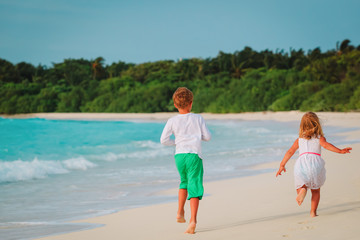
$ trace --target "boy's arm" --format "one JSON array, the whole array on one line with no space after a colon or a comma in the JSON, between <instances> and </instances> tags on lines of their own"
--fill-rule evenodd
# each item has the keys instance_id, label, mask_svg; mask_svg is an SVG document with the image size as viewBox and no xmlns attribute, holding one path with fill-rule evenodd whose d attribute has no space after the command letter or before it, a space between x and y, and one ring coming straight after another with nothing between
<instances>
[{"instance_id":1,"label":"boy's arm","mask_svg":"<svg viewBox=\"0 0 360 240\"><path fill-rule=\"evenodd\" d=\"M340 149L331 144L332 143L327 142L325 137L320 137L320 145L326 149L334 152L342 154L349 153L351 152L349 151L353 149L352 148L348 148Z\"/></svg>"},{"instance_id":2,"label":"boy's arm","mask_svg":"<svg viewBox=\"0 0 360 240\"><path fill-rule=\"evenodd\" d=\"M276 175L276 177L282 173L283 171L286 172L285 166L288 161L294 154L299 147L298 143L298 139L297 138L291 148L287 151L281 163L278 171Z\"/></svg>"},{"instance_id":3,"label":"boy's arm","mask_svg":"<svg viewBox=\"0 0 360 240\"><path fill-rule=\"evenodd\" d=\"M175 141L172 139L170 139L170 137L172 134L171 123L168 121L165 126L162 133L160 140L161 144L168 146L173 146L175 145Z\"/></svg>"},{"instance_id":4,"label":"boy's arm","mask_svg":"<svg viewBox=\"0 0 360 240\"><path fill-rule=\"evenodd\" d=\"M207 127L205 122L203 118L201 116L201 127L202 139L203 141L207 141L211 140L211 134L208 128Z\"/></svg>"}]
</instances>

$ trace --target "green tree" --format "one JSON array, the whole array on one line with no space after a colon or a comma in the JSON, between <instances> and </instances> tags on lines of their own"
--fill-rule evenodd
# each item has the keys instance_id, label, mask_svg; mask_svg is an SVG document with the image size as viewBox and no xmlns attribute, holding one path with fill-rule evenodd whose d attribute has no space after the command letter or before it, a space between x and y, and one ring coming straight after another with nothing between
<instances>
[{"instance_id":1,"label":"green tree","mask_svg":"<svg viewBox=\"0 0 360 240\"><path fill-rule=\"evenodd\" d=\"M36 68L32 65L28 63L24 62L21 62L15 65L16 68L20 78L23 82L23 80L27 80L30 82L32 82L34 77L36 73Z\"/></svg>"},{"instance_id":2,"label":"green tree","mask_svg":"<svg viewBox=\"0 0 360 240\"><path fill-rule=\"evenodd\" d=\"M57 106L57 112L80 112L81 110L81 106L86 103L85 102L85 92L82 88L78 87L75 87L69 92L60 93L59 96L60 100Z\"/></svg>"},{"instance_id":3,"label":"green tree","mask_svg":"<svg viewBox=\"0 0 360 240\"><path fill-rule=\"evenodd\" d=\"M17 83L21 81L21 79L17 70L15 66L11 63L10 62L0 58L0 82L12 82Z\"/></svg>"},{"instance_id":4,"label":"green tree","mask_svg":"<svg viewBox=\"0 0 360 240\"><path fill-rule=\"evenodd\" d=\"M92 64L93 78L94 79L98 80L106 78L106 72L104 66L105 59L103 57L99 57L95 59Z\"/></svg>"}]
</instances>

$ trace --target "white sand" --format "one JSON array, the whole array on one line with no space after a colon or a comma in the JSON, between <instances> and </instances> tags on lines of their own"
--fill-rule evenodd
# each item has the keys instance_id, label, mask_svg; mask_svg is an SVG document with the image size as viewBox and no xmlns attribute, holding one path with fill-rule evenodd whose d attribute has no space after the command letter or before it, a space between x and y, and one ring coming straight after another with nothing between
<instances>
[{"instance_id":1,"label":"white sand","mask_svg":"<svg viewBox=\"0 0 360 240\"><path fill-rule=\"evenodd\" d=\"M83 119L106 120L140 119L161 120L165 120L172 116L176 115L178 113L172 113L35 113L27 114L5 115L0 115L1 117L10 118L36 118L59 119L66 119L79 120ZM235 114L216 114L206 113L200 114L206 119L229 120L265 120L288 121L300 121L301 117L304 113L297 111L292 111L288 112L254 112ZM329 123L342 126L348 126L347 122L353 122L353 127L360 118L360 112L339 113L329 112L319 112L318 115L325 124Z\"/></svg>"},{"instance_id":2,"label":"white sand","mask_svg":"<svg viewBox=\"0 0 360 240\"><path fill-rule=\"evenodd\" d=\"M342 155L324 150L322 155L326 162L327 179L321 191L321 198L318 210L319 217L311 218L309 214L311 193L307 195L303 204L300 208L295 201L296 194L293 185L293 170L294 159L290 160L287 167L287 173L275 179L275 174L281 159L277 162L262 165L256 168L273 168L275 172L254 176L214 182L205 182L205 192L211 196L206 196L200 203L197 231L195 235L188 235L183 233L187 226L176 222L177 202L145 207L123 211L117 213L85 220L78 222L99 223L105 226L89 230L48 237L43 239L89 240L134 239L168 240L185 239L254 239L258 240L267 239L360 239L360 230L359 226L360 214L360 144L351 144L353 150L351 154ZM154 114L55 114L33 114L19 117L44 117L54 119L138 119L144 118L159 120L166 120L171 114L164 113ZM210 114L202 114L207 119L226 119L299 121L303 113L295 112L284 112L270 113L261 113L229 114L222 115ZM325 125L360 128L360 113L318 113ZM344 134L349 138L360 140L359 129ZM177 189L172 189L162 194L177 195ZM186 214L190 212L187 202Z\"/></svg>"}]
</instances>

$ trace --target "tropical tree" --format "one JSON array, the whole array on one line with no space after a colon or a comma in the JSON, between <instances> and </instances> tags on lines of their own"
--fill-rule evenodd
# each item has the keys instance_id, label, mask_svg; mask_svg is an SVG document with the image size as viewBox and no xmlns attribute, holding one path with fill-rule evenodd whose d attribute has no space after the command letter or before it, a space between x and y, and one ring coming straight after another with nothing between
<instances>
[{"instance_id":1,"label":"tropical tree","mask_svg":"<svg viewBox=\"0 0 360 240\"><path fill-rule=\"evenodd\" d=\"M104 64L105 60L103 57L97 57L92 63L93 79L99 80L105 78L106 76L106 72L104 68Z\"/></svg>"}]
</instances>

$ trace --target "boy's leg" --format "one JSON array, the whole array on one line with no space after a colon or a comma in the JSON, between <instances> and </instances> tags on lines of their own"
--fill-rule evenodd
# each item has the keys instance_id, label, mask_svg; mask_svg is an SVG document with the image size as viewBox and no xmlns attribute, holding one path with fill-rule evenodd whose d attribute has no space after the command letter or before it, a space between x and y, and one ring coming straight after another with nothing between
<instances>
[{"instance_id":1,"label":"boy's leg","mask_svg":"<svg viewBox=\"0 0 360 240\"><path fill-rule=\"evenodd\" d=\"M179 188L178 203L177 222L182 223L186 222L184 216L184 207L187 197L188 193L187 188L187 183L188 181L186 171L186 162L185 160L186 154L176 154L175 157L175 161L180 177L181 182Z\"/></svg>"},{"instance_id":2,"label":"boy's leg","mask_svg":"<svg viewBox=\"0 0 360 240\"><path fill-rule=\"evenodd\" d=\"M192 199L193 198L197 198L200 200L202 199L204 191L203 184L203 175L204 171L203 168L202 159L197 156L199 155L195 154L192 154L189 158L187 164L188 162L187 171L187 178L188 182L187 184L188 196L188 200Z\"/></svg>"},{"instance_id":3,"label":"boy's leg","mask_svg":"<svg viewBox=\"0 0 360 240\"><path fill-rule=\"evenodd\" d=\"M311 203L311 207L310 216L312 217L316 217L317 215L317 210L320 199L320 188L318 189L311 189L312 194Z\"/></svg>"},{"instance_id":4,"label":"boy's leg","mask_svg":"<svg viewBox=\"0 0 360 240\"><path fill-rule=\"evenodd\" d=\"M190 223L185 233L194 234L195 232L196 225L197 221L197 215L199 204L199 198L191 198L190 200L191 216Z\"/></svg>"},{"instance_id":5,"label":"boy's leg","mask_svg":"<svg viewBox=\"0 0 360 240\"><path fill-rule=\"evenodd\" d=\"M191 214L190 223L197 223L197 215L199 204L199 198L191 198L190 201Z\"/></svg>"},{"instance_id":6,"label":"boy's leg","mask_svg":"<svg viewBox=\"0 0 360 240\"><path fill-rule=\"evenodd\" d=\"M188 160L187 176L188 180L188 199L190 199L191 217L189 225L185 233L194 234L197 222L197 215L199 204L199 200L201 200L204 192L203 183L203 167L202 160L197 154L193 154Z\"/></svg>"},{"instance_id":7,"label":"boy's leg","mask_svg":"<svg viewBox=\"0 0 360 240\"><path fill-rule=\"evenodd\" d=\"M179 189L178 202L179 206L178 204L177 221L177 222L181 223L185 223L186 221L184 217L184 207L187 197L188 194L187 189Z\"/></svg>"}]
</instances>

